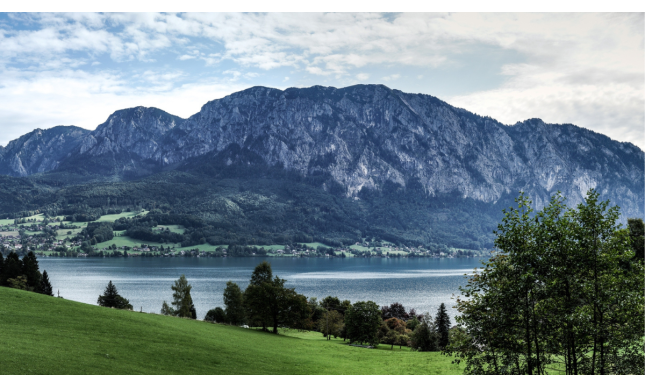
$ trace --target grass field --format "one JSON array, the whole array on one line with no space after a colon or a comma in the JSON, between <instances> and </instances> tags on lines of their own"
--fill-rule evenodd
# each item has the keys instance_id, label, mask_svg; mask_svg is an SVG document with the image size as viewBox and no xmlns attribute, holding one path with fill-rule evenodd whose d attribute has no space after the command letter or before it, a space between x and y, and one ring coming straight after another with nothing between
<instances>
[{"instance_id":1,"label":"grass field","mask_svg":"<svg viewBox=\"0 0 645 387\"><path fill-rule=\"evenodd\" d=\"M179 234L183 234L185 233L185 229L184 226L178 225L157 225L159 226L156 228L161 227L168 228L170 232L178 233Z\"/></svg>"},{"instance_id":2,"label":"grass field","mask_svg":"<svg viewBox=\"0 0 645 387\"><path fill-rule=\"evenodd\" d=\"M0 219L0 225L13 225L14 223L14 219Z\"/></svg>"},{"instance_id":3,"label":"grass field","mask_svg":"<svg viewBox=\"0 0 645 387\"><path fill-rule=\"evenodd\" d=\"M292 331L279 335L235 327L164 316L104 308L18 290L0 287L0 374L461 374L461 368L450 363L450 359L438 353L421 353L395 349L391 350L386 346L376 349L349 347L340 340L325 341L320 333L303 333Z\"/></svg>"},{"instance_id":4,"label":"grass field","mask_svg":"<svg viewBox=\"0 0 645 387\"><path fill-rule=\"evenodd\" d=\"M123 212L119 214L115 214L105 215L101 216L97 221L98 222L113 222L116 220L120 218L130 218L139 215L145 216L148 212L149 211L138 212L134 211L132 212Z\"/></svg>"}]
</instances>

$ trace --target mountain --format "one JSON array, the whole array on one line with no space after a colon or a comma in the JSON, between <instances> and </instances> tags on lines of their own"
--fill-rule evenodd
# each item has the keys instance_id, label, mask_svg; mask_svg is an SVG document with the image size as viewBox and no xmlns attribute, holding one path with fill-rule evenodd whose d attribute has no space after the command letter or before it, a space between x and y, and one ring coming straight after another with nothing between
<instances>
[{"instance_id":1,"label":"mountain","mask_svg":"<svg viewBox=\"0 0 645 387\"><path fill-rule=\"evenodd\" d=\"M343 210L360 217L396 223L402 231L414 224L391 213L387 217L376 202L380 200L397 202L401 212L409 213L410 202L420 202L418 210L428 214L413 227L426 227L446 200L461 208L483 206L475 211L499 211L499 206L509 204L520 190L527 192L540 209L555 192L561 191L573 206L581 201L589 188L595 188L607 199L620 206L624 217L642 217L644 210L644 152L632 144L615 141L605 136L571 124L548 124L539 119L532 119L510 125L457 108L429 95L406 93L379 85L358 85L345 88L321 87L278 89L255 87L206 103L199 112L185 120L157 109L140 107L116 111L93 132L67 126L33 131L0 150L0 173L15 176L35 175L33 181L70 180L77 184L87 181L127 182L138 179L172 181L168 176L198 176L220 183L225 179L266 179L313 187L324 195L357 204L356 210ZM212 187L201 187L211 198L200 201L204 218L231 219L247 214L241 205L219 207L213 204L227 195ZM276 208L289 203L290 194L253 183L258 196L277 198ZM242 211L227 218L226 212L236 208ZM360 207L361 200L369 209Z\"/></svg>"},{"instance_id":2,"label":"mountain","mask_svg":"<svg viewBox=\"0 0 645 387\"><path fill-rule=\"evenodd\" d=\"M62 160L71 155L70 152L77 150L84 139L92 132L75 126L58 126L47 130L37 129L12 141L5 147L0 147L0 174L12 176L27 176L33 174L46 172L57 168Z\"/></svg>"}]
</instances>

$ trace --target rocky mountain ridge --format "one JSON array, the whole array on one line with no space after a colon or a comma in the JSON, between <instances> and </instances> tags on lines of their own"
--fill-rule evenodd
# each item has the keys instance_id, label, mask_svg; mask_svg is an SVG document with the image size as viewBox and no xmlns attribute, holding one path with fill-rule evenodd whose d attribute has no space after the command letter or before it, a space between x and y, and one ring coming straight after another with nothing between
<instances>
[{"instance_id":1,"label":"rocky mountain ridge","mask_svg":"<svg viewBox=\"0 0 645 387\"><path fill-rule=\"evenodd\" d=\"M574 204L580 202L589 188L597 188L604 197L619 205L627 216L643 216L645 162L643 151L632 144L614 141L603 135L569 124L547 124L536 118L508 126L488 117L482 117L452 106L432 96L406 93L379 85L357 85L340 89L319 86L281 90L262 87L255 87L206 103L199 112L185 120L154 108L139 107L117 111L94 131L77 129L34 131L0 149L0 173L15 176L81 168L92 173L109 174L121 179L131 174L142 176L167 168L201 169L190 163L197 159L217 168L238 164L276 167L304 176L325 175L329 179L319 188L327 190L331 183L341 186L345 196L359 198L362 189L380 190L388 184L407 189L421 189L429 196L451 194L493 204L502 197L524 189L540 207L559 190Z\"/></svg>"}]
</instances>

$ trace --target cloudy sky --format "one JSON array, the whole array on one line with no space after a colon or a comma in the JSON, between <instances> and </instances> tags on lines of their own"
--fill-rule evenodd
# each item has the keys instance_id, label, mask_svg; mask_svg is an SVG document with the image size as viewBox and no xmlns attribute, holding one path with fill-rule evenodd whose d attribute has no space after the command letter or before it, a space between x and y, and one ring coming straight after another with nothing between
<instances>
[{"instance_id":1,"label":"cloudy sky","mask_svg":"<svg viewBox=\"0 0 645 387\"><path fill-rule=\"evenodd\" d=\"M644 14L548 13L493 14L469 13L436 14L416 13L306 13L234 14L216 13L38 14L2 13L0 19L0 146L36 128L47 128L57 125L76 125L92 130L115 110L139 105L157 107L184 118L196 113L206 102L255 85L280 88L320 85L342 87L360 83L381 84L407 92L429 94L481 115L491 116L507 124L535 117L550 123L571 123L599 132L619 141L630 141L645 150L645 89Z\"/></svg>"}]
</instances>

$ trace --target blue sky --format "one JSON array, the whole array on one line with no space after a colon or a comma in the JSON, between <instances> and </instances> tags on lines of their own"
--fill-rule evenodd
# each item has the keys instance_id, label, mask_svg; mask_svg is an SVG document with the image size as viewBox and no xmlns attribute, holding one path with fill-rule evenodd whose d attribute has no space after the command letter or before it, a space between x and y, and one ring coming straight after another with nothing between
<instances>
[{"instance_id":1,"label":"blue sky","mask_svg":"<svg viewBox=\"0 0 645 387\"><path fill-rule=\"evenodd\" d=\"M383 84L407 92L430 94L481 115L488 115L508 124L535 117L554 123L572 123L607 135L619 141L629 141L644 149L645 100L644 23L643 14L494 14L464 13L440 14L410 13L383 14L373 13L225 13L134 13L116 14L46 13L4 14L0 14L0 146L37 127L44 128L65 124L93 129L115 110L141 105L154 106L185 118L195 113L206 102L255 85L281 88L321 85L340 87L361 83Z\"/></svg>"}]
</instances>

